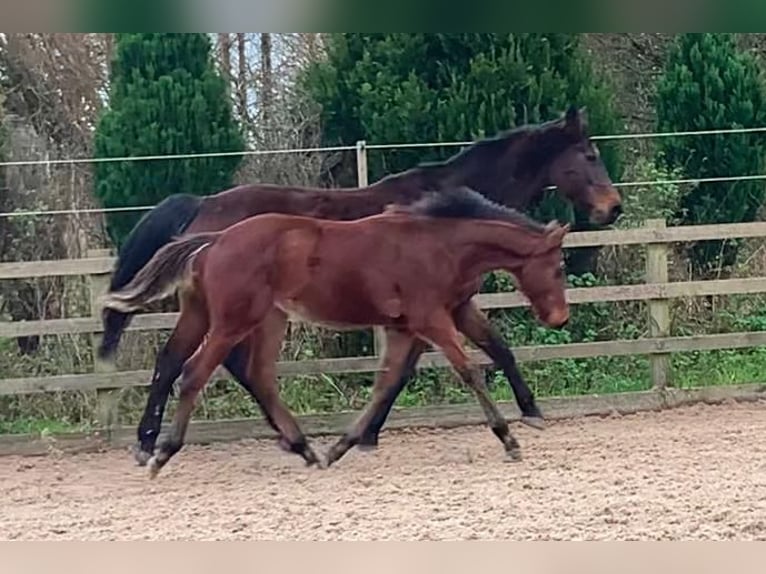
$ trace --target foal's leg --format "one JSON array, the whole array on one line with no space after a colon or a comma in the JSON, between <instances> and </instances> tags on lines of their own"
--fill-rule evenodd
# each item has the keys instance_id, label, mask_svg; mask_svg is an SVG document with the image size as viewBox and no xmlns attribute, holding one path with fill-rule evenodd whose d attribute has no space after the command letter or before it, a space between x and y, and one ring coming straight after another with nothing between
<instances>
[{"instance_id":1,"label":"foal's leg","mask_svg":"<svg viewBox=\"0 0 766 574\"><path fill-rule=\"evenodd\" d=\"M183 446L187 428L199 393L208 381L215 369L223 360L234 346L243 336L213 328L208 332L206 337L194 353L183 365L181 387L179 395L179 404L169 430L168 436L160 444L157 452L148 462L150 477L154 478L173 455L177 453Z\"/></svg>"},{"instance_id":2,"label":"foal's leg","mask_svg":"<svg viewBox=\"0 0 766 574\"><path fill-rule=\"evenodd\" d=\"M453 311L453 316L457 329L490 357L496 365L502 369L508 380L520 410L522 423L540 430L545 429L545 421L532 393L519 371L513 354L497 331L491 324L485 314L470 300ZM392 407L409 380L414 376L418 359L426 349L426 344L417 340L408 358L401 376L365 433L357 446L362 450L370 450L376 448L378 444L379 434Z\"/></svg>"},{"instance_id":3,"label":"foal's leg","mask_svg":"<svg viewBox=\"0 0 766 574\"><path fill-rule=\"evenodd\" d=\"M453 316L457 328L477 346L490 357L496 365L502 369L510 385L521 413L521 422L537 429L544 429L545 425L544 418L535 400L533 393L524 380L518 368L513 354L497 331L491 324L487 317L476 305L473 301L469 300L454 311Z\"/></svg>"},{"instance_id":4,"label":"foal's leg","mask_svg":"<svg viewBox=\"0 0 766 574\"><path fill-rule=\"evenodd\" d=\"M280 398L277 380L276 366L287 324L287 317L282 311L273 308L262 324L249 335L250 360L247 379L252 386L250 390L269 423L280 435L280 445L284 450L298 454L306 461L307 465L319 464L320 460L309 444L297 421Z\"/></svg>"},{"instance_id":5,"label":"foal's leg","mask_svg":"<svg viewBox=\"0 0 766 574\"><path fill-rule=\"evenodd\" d=\"M489 393L483 378L476 367L471 364L459 341L457 330L450 315L446 312L429 320L429 325L422 330L418 330L417 334L430 341L440 348L462 380L474 391L485 413L489 426L493 432L504 445L507 455L511 461L521 460L520 445L510 433L507 422L496 406Z\"/></svg>"},{"instance_id":6,"label":"foal's leg","mask_svg":"<svg viewBox=\"0 0 766 574\"><path fill-rule=\"evenodd\" d=\"M351 448L356 444L365 433L381 407L395 390L395 384L401 373L415 340L413 334L408 331L389 328L386 332L386 347L380 370L378 371L372 391L372 397L366 408L341 438L328 451L326 463L328 467L334 462L338 460Z\"/></svg>"},{"instance_id":7,"label":"foal's leg","mask_svg":"<svg viewBox=\"0 0 766 574\"><path fill-rule=\"evenodd\" d=\"M173 332L159 353L156 361L146 406L137 430L138 442L134 450L134 457L140 466L144 466L153 454L156 441L160 431L165 408L174 382L180 375L184 363L201 343L208 324L206 311L201 301L189 292L180 295L181 310L179 319Z\"/></svg>"}]
</instances>

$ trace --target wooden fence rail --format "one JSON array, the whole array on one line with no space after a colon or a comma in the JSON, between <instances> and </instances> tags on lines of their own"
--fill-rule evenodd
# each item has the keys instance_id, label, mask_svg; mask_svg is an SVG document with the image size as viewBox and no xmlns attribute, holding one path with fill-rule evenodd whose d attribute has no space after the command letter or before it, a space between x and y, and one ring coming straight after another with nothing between
<instances>
[{"instance_id":1,"label":"wooden fence rail","mask_svg":"<svg viewBox=\"0 0 766 574\"><path fill-rule=\"evenodd\" d=\"M616 245L644 245L646 250L645 284L568 289L567 298L573 304L611 301L647 301L648 337L639 339L522 347L513 348L519 361L528 361L605 356L646 355L650 357L651 379L655 390L664 391L672 382L668 356L673 352L751 347L766 344L766 331L761 331L676 337L669 336L670 318L670 300L678 297L766 293L766 277L674 282L668 282L668 251L670 243L705 240L766 237L766 222L675 227L666 227L663 220L651 220L638 229L579 232L569 233L564 244L565 248ZM102 328L96 300L105 290L114 259L103 251L92 251L85 259L4 263L0 264L0 280L33 278L51 276L83 276L88 278L91 296L91 317L12 322L0 322L0 338L41 335L90 334L95 348ZM118 428L117 409L120 389L150 384L151 370L115 371L111 364L102 364L94 359L93 373L0 379L0 395L39 393L67 390L95 390L98 394L98 424L109 435ZM378 369L377 356L279 362L279 374L283 376L320 373L372 372ZM526 298L517 292L476 295L476 300L483 309L519 308L529 305ZM172 329L178 316L175 312L136 315L128 330ZM440 352L424 354L418 368L448 366ZM471 351L472 358L483 364L488 364L487 356L478 351ZM216 375L227 376L220 368Z\"/></svg>"}]
</instances>

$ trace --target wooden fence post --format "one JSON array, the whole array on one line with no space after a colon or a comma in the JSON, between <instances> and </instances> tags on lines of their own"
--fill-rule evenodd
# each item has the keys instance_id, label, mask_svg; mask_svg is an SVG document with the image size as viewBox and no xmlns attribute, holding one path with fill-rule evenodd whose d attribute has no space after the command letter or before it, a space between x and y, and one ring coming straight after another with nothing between
<instances>
[{"instance_id":1,"label":"wooden fence post","mask_svg":"<svg viewBox=\"0 0 766 574\"><path fill-rule=\"evenodd\" d=\"M107 441L111 442L113 430L117 427L120 389L97 389L97 397L96 416L99 427L105 432ZM109 273L103 274L92 274L88 276L91 316L100 321L100 307L98 300L107 290L109 283ZM102 339L101 334L93 333L91 337L94 371L96 373L108 373L113 372L117 369L114 363L100 360L97 355L96 350ZM110 255L109 249L92 249L87 251L87 256L91 258L100 257L106 257Z\"/></svg>"},{"instance_id":2,"label":"wooden fence post","mask_svg":"<svg viewBox=\"0 0 766 574\"><path fill-rule=\"evenodd\" d=\"M365 140L358 140L356 144L357 183L358 187L364 187L369 186L368 177L367 149ZM382 348L381 346L384 338L384 332L382 328L378 327L373 327L373 338L374 352L376 356L380 356Z\"/></svg>"},{"instance_id":3,"label":"wooden fence post","mask_svg":"<svg viewBox=\"0 0 766 574\"><path fill-rule=\"evenodd\" d=\"M668 244L664 243L647 244L646 261L646 283L668 283ZM670 333L670 315L669 300L666 298L648 299L648 328L650 337L668 337ZM661 391L667 386L670 376L670 353L655 353L650 356L651 379L654 388ZM665 219L650 219L645 222L645 226L652 229L662 229L666 227Z\"/></svg>"}]
</instances>

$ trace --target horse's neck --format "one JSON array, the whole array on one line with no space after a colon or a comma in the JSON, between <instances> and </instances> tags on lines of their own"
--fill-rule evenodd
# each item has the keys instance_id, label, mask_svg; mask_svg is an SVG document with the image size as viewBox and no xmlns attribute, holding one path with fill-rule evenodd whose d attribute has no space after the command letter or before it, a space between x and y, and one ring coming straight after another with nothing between
<instances>
[{"instance_id":1,"label":"horse's neck","mask_svg":"<svg viewBox=\"0 0 766 574\"><path fill-rule=\"evenodd\" d=\"M500 269L511 271L521 266L540 240L529 231L510 225L499 224L495 222L479 222L466 220L460 222L450 230L450 234L453 238L452 245L463 276L469 279L477 278L488 272Z\"/></svg>"}]
</instances>

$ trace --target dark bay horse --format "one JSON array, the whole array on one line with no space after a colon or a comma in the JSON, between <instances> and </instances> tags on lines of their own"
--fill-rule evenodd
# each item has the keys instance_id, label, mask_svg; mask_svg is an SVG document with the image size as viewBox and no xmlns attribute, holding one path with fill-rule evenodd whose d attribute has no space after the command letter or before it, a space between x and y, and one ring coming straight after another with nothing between
<instances>
[{"instance_id":1,"label":"dark bay horse","mask_svg":"<svg viewBox=\"0 0 766 574\"><path fill-rule=\"evenodd\" d=\"M326 461L328 467L359 441L393 391L417 342L432 343L441 350L464 383L474 391L491 427L511 460L520 460L520 446L462 347L453 317L456 308L468 302L480 289L483 274L499 268L512 273L538 319L547 326L560 327L570 318L563 271L562 241L569 228L552 221L547 227L463 187L431 194L408 208L397 206L380 214L346 222L282 214L260 214L220 231L188 235L161 248L127 286L104 297L106 307L129 313L179 290L181 309L177 331L192 343L183 359L179 404L168 433L149 462L151 478L183 447L187 427L199 393L236 345L248 340L250 352L246 373L251 392L280 438L281 447L302 456L308 465L321 463L293 416L280 399L275 370L289 316L340 330L379 326L385 328L385 347L368 406L343 436L329 450Z\"/></svg>"},{"instance_id":2,"label":"dark bay horse","mask_svg":"<svg viewBox=\"0 0 766 574\"><path fill-rule=\"evenodd\" d=\"M554 185L562 196L589 213L592 223L607 224L614 222L621 212L621 197L613 185L595 146L589 140L584 112L570 106L563 118L538 125L520 127L473 144L446 161L422 165L402 173L389 176L365 188L337 189L317 189L260 184L236 187L208 197L185 195L170 196L145 215L131 233L121 251L111 280L110 291L116 291L128 283L158 249L180 234L222 230L253 215L269 212L302 215L333 220L352 220L379 213L390 203L407 204L417 201L427 192L464 185L499 203L523 210L540 199L546 186ZM454 318L459 330L491 359L506 375L522 415L522 422L542 429L543 418L531 392L519 372L513 354L481 310L470 302L461 307ZM183 338L175 330L158 354L146 407L138 429L137 462L144 464L153 451L172 384L181 373L181 356L188 352ZM113 354L133 314L107 308L103 313L104 337L98 352L103 359ZM223 364L246 390L251 388L245 373L248 360L247 342L242 342L229 355ZM372 426L362 444L374 446L387 414L393 404L393 399ZM415 372L416 361L409 364L399 384L402 389Z\"/></svg>"}]
</instances>

